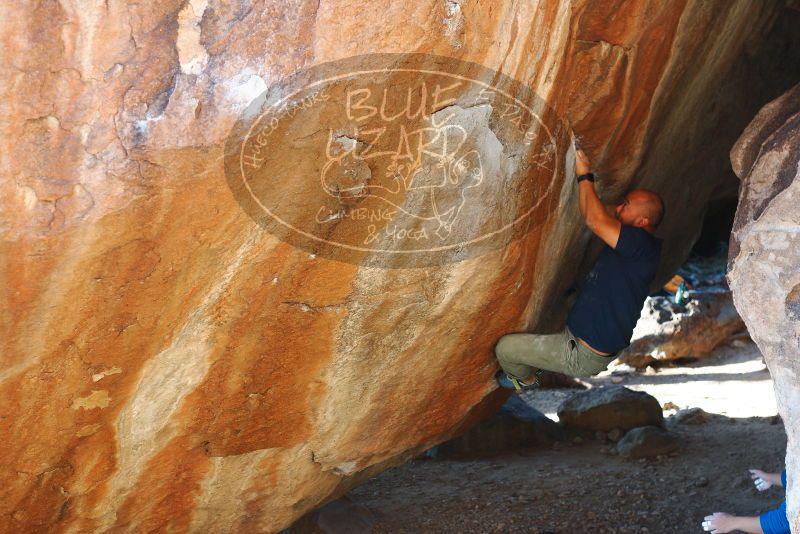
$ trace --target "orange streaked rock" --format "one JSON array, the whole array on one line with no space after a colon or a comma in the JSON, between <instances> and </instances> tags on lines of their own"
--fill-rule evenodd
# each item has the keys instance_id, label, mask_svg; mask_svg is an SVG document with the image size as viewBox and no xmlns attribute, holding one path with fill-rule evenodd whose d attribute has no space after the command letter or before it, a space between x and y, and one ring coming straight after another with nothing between
<instances>
[{"instance_id":1,"label":"orange streaked rock","mask_svg":"<svg viewBox=\"0 0 800 534\"><path fill-rule=\"evenodd\" d=\"M590 257L571 176L571 152L567 144L556 148L553 186L535 209L521 238L483 255L424 268L383 268L367 253L355 264L300 250L263 231L238 205L224 177L225 137L251 100L288 76L316 64L367 53L424 53L470 61L503 73L533 89L565 124L558 142L575 135L597 164L603 196L612 197L635 183L660 190L669 204L684 207L663 225L672 264L678 264L710 198L725 179L723 162L704 157L733 140L761 95L742 102L753 66L743 59L745 51L765 52L757 46L781 13L781 3L638 0L634 2L543 0L536 2L343 1L295 4L268 0L245 7L225 0L160 1L148 4L21 3L0 24L9 59L0 68L3 80L0 223L0 452L5 497L0 503L0 531L85 531L274 532L354 484L466 429L495 405L493 343L506 332L557 326L564 294ZM527 200L523 193L544 190L537 182L529 188L482 195L470 214L512 220ZM492 150L498 165L512 166L527 148L498 142ZM492 143L478 109L463 115L487 135L477 148ZM725 119L725 97L743 104L732 122Z\"/></svg>"}]
</instances>

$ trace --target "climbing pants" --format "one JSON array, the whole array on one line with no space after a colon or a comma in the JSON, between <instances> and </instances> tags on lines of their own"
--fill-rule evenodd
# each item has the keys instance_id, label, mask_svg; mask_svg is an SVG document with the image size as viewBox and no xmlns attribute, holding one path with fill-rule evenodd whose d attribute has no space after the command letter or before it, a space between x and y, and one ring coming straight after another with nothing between
<instances>
[{"instance_id":1,"label":"climbing pants","mask_svg":"<svg viewBox=\"0 0 800 534\"><path fill-rule=\"evenodd\" d=\"M495 354L501 367L509 376L519 379L526 379L536 369L561 373L575 377L589 377L597 374L606 369L616 355L602 356L587 348L578 341L566 325L563 331L555 334L542 335L527 333L513 333L502 336L495 345Z\"/></svg>"}]
</instances>

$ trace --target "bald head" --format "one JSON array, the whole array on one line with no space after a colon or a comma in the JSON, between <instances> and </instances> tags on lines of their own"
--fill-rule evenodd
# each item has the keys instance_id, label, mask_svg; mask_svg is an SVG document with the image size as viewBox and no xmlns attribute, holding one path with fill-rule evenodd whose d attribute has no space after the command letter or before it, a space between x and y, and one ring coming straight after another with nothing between
<instances>
[{"instance_id":1,"label":"bald head","mask_svg":"<svg viewBox=\"0 0 800 534\"><path fill-rule=\"evenodd\" d=\"M647 219L647 225L656 228L662 222L664 211L664 203L660 196L655 192L645 189L636 189L625 195L638 215Z\"/></svg>"},{"instance_id":2,"label":"bald head","mask_svg":"<svg viewBox=\"0 0 800 534\"><path fill-rule=\"evenodd\" d=\"M663 218L664 210L664 204L660 196L656 193L652 191L644 189L634 189L625 195L625 201L615 207L615 217L623 224L642 228L653 234Z\"/></svg>"}]
</instances>

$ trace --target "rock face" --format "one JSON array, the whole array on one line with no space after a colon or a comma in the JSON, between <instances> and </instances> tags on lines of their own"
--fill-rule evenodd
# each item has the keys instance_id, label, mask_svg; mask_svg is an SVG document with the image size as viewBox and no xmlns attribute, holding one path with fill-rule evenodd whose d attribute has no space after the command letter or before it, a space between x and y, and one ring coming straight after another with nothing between
<instances>
[{"instance_id":1,"label":"rock face","mask_svg":"<svg viewBox=\"0 0 800 534\"><path fill-rule=\"evenodd\" d=\"M573 394L560 405L557 412L560 422L568 427L581 430L608 431L615 429L627 430L637 427L663 424L663 412L657 399L647 393L628 389L622 386L613 385L599 387Z\"/></svg>"},{"instance_id":2,"label":"rock face","mask_svg":"<svg viewBox=\"0 0 800 534\"><path fill-rule=\"evenodd\" d=\"M618 360L633 367L643 368L655 362L663 362L683 358L701 358L709 354L718 346L726 342L735 334L745 330L745 326L734 307L730 291L724 288L710 288L700 291L688 291L689 301L686 305L676 305L671 298L662 296L648 297L639 320L634 331L630 346L620 353Z\"/></svg>"},{"instance_id":3,"label":"rock face","mask_svg":"<svg viewBox=\"0 0 800 534\"><path fill-rule=\"evenodd\" d=\"M787 512L794 533L800 530L800 491L797 483L800 472L800 325L800 189L800 84L763 108L746 129L731 152L732 166L742 180L741 194L731 239L729 280L735 304L763 355L774 380L779 412L785 423L788 439L786 464L788 477Z\"/></svg>"},{"instance_id":4,"label":"rock face","mask_svg":"<svg viewBox=\"0 0 800 534\"><path fill-rule=\"evenodd\" d=\"M7 59L0 66L3 81L0 201L0 434L2 438L0 532L275 532L369 476L464 431L502 403L492 396L493 344L505 332L557 327L564 293L593 258L571 178L573 134L594 159L603 196L611 200L634 184L659 190L673 209L660 229L666 239L664 274L683 262L709 200L729 190L725 159L719 158L793 65L790 54L797 24L781 2L543 0L535 2L350 1L312 2L200 0L137 2L16 2L0 22ZM551 110L559 145L546 145L535 131L536 146L505 139L492 118L505 112L501 105L443 105L476 149L447 164L449 201L469 202L464 224L515 220L524 203L537 202L518 238L477 258L449 248L442 263L424 268L392 268L370 251L357 250L347 263L291 245L265 230L243 210L226 179L226 137L263 90L280 97L292 75L331 61L378 52L433 54L471 62L503 73L535 91ZM275 204L306 210L318 194L351 206L363 181L402 179L399 166L379 170L359 161L320 188L319 176L294 172L320 160L296 158L293 151L329 135L330 115L309 116L312 97L283 109L288 117L302 110L304 121L264 123L282 129L285 151L269 151L279 192ZM530 169L532 180L469 198L467 187L514 170ZM338 131L324 155L363 154L369 139ZM377 109L329 101L317 94L328 111ZM396 75L386 87L413 86L418 75ZM476 173L476 154L493 156L485 174ZM519 165L540 153L550 165ZM548 183L533 179L544 170L553 171ZM516 124L511 109L502 124ZM342 214L322 213L327 223Z\"/></svg>"}]
</instances>

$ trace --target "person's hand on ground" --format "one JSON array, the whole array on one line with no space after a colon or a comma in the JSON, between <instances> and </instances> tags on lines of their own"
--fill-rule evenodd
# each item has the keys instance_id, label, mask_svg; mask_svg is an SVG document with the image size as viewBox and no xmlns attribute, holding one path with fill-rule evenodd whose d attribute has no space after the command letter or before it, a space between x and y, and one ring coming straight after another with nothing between
<instances>
[{"instance_id":1,"label":"person's hand on ground","mask_svg":"<svg viewBox=\"0 0 800 534\"><path fill-rule=\"evenodd\" d=\"M722 534L734 531L737 527L737 517L724 513L718 512L705 517L702 526L705 531L714 534Z\"/></svg>"},{"instance_id":2,"label":"person's hand on ground","mask_svg":"<svg viewBox=\"0 0 800 534\"><path fill-rule=\"evenodd\" d=\"M586 174L590 172L590 163L589 159L586 155L582 150L576 150L576 174L580 176L581 175Z\"/></svg>"},{"instance_id":3,"label":"person's hand on ground","mask_svg":"<svg viewBox=\"0 0 800 534\"><path fill-rule=\"evenodd\" d=\"M736 531L740 531L748 533L763 533L760 523L760 516L745 517L739 516L735 516L725 513L717 512L704 518L702 525L703 530L712 534L724 534Z\"/></svg>"},{"instance_id":4,"label":"person's hand on ground","mask_svg":"<svg viewBox=\"0 0 800 534\"><path fill-rule=\"evenodd\" d=\"M769 473L756 469L751 469L749 470L755 486L760 491L764 491L776 485L781 486L780 473Z\"/></svg>"}]
</instances>

